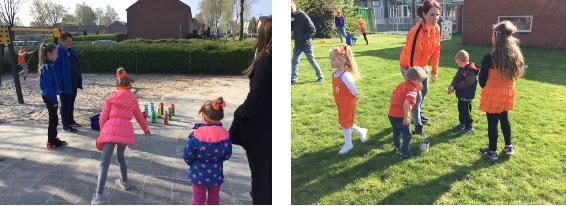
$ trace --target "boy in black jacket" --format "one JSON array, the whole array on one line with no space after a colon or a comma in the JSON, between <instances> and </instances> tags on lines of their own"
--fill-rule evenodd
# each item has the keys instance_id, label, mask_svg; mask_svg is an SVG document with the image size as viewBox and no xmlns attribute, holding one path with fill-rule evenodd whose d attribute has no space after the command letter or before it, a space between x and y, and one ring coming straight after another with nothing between
<instances>
[{"instance_id":1,"label":"boy in black jacket","mask_svg":"<svg viewBox=\"0 0 566 206\"><path fill-rule=\"evenodd\" d=\"M472 101L475 96L477 84L477 76L479 72L479 68L474 65L474 63L469 61L469 55L465 50L461 50L457 52L455 57L455 61L458 65L458 70L454 77L450 86L448 89L448 95L455 91L458 100L459 124L454 127L454 129L466 133L473 132L473 125L472 127L473 120L471 116Z\"/></svg>"}]
</instances>

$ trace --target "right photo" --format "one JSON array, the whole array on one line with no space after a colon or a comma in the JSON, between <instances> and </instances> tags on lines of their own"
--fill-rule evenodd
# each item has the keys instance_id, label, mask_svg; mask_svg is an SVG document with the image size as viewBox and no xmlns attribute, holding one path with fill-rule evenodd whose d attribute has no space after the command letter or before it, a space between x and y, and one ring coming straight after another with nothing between
<instances>
[{"instance_id":1,"label":"right photo","mask_svg":"<svg viewBox=\"0 0 566 206\"><path fill-rule=\"evenodd\" d=\"M561 105L566 104L566 59L566 2L555 0L498 0L291 0L291 112L292 204L419 205L424 204L467 205L566 204L566 168L564 162L566 145L565 109Z\"/></svg>"}]
</instances>

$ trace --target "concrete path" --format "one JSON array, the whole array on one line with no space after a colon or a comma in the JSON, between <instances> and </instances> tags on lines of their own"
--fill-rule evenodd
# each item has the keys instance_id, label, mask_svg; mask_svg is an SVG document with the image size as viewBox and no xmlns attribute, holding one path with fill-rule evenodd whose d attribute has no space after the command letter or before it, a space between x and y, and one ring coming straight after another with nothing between
<instances>
[{"instance_id":1,"label":"concrete path","mask_svg":"<svg viewBox=\"0 0 566 206\"><path fill-rule=\"evenodd\" d=\"M70 143L66 148L55 151L46 150L47 126L30 126L7 124L0 124L0 204L90 204L91 196L95 191L101 155L95 148L95 142L98 132L87 128L82 128L75 134L63 132L59 126L59 138ZM198 109L205 99L195 99L188 94L165 100L176 104L176 113L169 125L163 125L162 119L158 119L158 123L150 123L153 136L149 139L144 137L141 130L134 119L132 122L136 131L137 144L133 149L129 148L125 154L128 166L128 178L132 188L128 191L119 190L113 182L121 176L115 154L110 167L104 194L107 204L191 204L191 185L186 176L188 167L181 157L183 148L194 123L200 120L197 114ZM250 173L244 149L234 145L232 158L225 163L225 181L221 190L221 204L252 204L249 194L251 187ZM224 121L224 127L229 129L233 111L244 99L238 95L225 94L228 104ZM141 106L151 101L156 102L160 101L140 99Z\"/></svg>"}]
</instances>

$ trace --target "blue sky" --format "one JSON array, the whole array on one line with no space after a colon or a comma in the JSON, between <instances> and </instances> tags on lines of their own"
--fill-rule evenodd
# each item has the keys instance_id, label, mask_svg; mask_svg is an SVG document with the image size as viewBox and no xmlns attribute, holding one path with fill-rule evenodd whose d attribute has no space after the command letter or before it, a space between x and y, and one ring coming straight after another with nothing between
<instances>
[{"instance_id":1,"label":"blue sky","mask_svg":"<svg viewBox=\"0 0 566 206\"><path fill-rule=\"evenodd\" d=\"M69 12L73 12L76 4L84 2L93 8L106 7L106 5L112 6L118 13L121 21L126 21L126 8L138 0L63 0L65 1L57 0L51 0L64 5ZM253 6L252 11L252 16L267 15L271 15L272 11L271 9L272 5L271 0L256 0L256 2ZM25 26L29 26L29 25L32 20L30 7L33 0L24 0L20 9L17 16L22 22ZM189 5L192 10L193 16L197 14L200 10L199 6L200 0L180 0Z\"/></svg>"}]
</instances>

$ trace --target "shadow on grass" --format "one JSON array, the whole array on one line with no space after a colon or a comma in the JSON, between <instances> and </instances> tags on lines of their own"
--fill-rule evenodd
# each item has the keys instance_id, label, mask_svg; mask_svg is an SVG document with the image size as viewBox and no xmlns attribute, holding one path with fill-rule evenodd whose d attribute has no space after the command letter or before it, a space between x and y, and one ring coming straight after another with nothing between
<instances>
[{"instance_id":1,"label":"shadow on grass","mask_svg":"<svg viewBox=\"0 0 566 206\"><path fill-rule=\"evenodd\" d=\"M392 144L391 138L383 138L392 133L392 128L390 127L368 138L368 142L364 143L356 143L354 148L347 156L340 156L337 154L338 148L327 148L316 152L304 154L297 158L292 160L292 189L293 187L292 203L297 204L314 204L322 198L340 190L349 184L366 177L372 174L381 173L390 167L404 161L399 156L392 151L383 152L370 156L371 150L376 148L385 149L385 144ZM431 143L431 147L450 141L463 135L450 129L433 135L427 138ZM351 160L353 158L364 158L368 156L365 161L350 168L333 173L342 162ZM415 150L415 145L418 149L417 136L413 136L412 147L413 153ZM418 158L418 153L412 158ZM377 140L377 145L372 143Z\"/></svg>"},{"instance_id":2,"label":"shadow on grass","mask_svg":"<svg viewBox=\"0 0 566 206\"><path fill-rule=\"evenodd\" d=\"M458 168L454 171L422 184L412 185L401 189L389 195L377 203L378 205L385 204L436 204L436 201L444 194L449 191L454 183L470 178L469 174L474 171L485 168L507 161L509 157L505 157L498 161L493 161L481 158L477 160L470 165Z\"/></svg>"}]
</instances>

